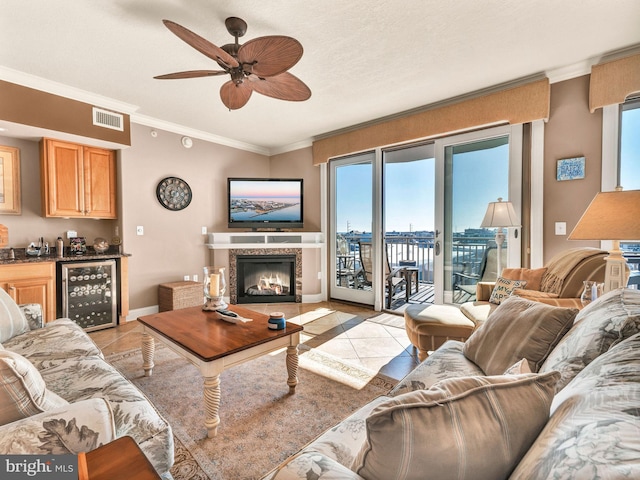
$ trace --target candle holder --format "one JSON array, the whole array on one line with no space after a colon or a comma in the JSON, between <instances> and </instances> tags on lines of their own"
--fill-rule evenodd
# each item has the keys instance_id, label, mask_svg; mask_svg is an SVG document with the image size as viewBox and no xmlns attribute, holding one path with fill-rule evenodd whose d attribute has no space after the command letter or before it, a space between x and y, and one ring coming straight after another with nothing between
<instances>
[{"instance_id":1,"label":"candle holder","mask_svg":"<svg viewBox=\"0 0 640 480\"><path fill-rule=\"evenodd\" d=\"M205 302L202 309L205 311L214 311L220 309L226 309L228 306L223 297L226 290L225 267L213 266L204 267L204 285L203 283Z\"/></svg>"}]
</instances>

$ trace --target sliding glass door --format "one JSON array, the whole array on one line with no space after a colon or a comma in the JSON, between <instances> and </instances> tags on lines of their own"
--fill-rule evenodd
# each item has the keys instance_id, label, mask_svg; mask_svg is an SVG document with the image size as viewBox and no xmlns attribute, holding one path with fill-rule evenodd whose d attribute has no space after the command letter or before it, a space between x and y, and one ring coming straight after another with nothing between
<instances>
[{"instance_id":1,"label":"sliding glass door","mask_svg":"<svg viewBox=\"0 0 640 480\"><path fill-rule=\"evenodd\" d=\"M374 253L377 246L373 233L374 219L374 164L375 156L372 152L331 161L329 170L331 207L330 214L329 250L331 254L329 273L330 277L330 297L370 305L374 305L374 294L377 283L373 277L377 265Z\"/></svg>"},{"instance_id":2,"label":"sliding glass door","mask_svg":"<svg viewBox=\"0 0 640 480\"><path fill-rule=\"evenodd\" d=\"M421 144L382 150L383 168L383 237L381 259L383 263L385 288L384 293L385 307L392 310L401 309L408 302L433 302L434 298L433 286L435 263L435 248L436 234L434 213L435 197L435 162L434 143Z\"/></svg>"},{"instance_id":3,"label":"sliding glass door","mask_svg":"<svg viewBox=\"0 0 640 480\"><path fill-rule=\"evenodd\" d=\"M501 198L512 202L517 213L521 211L522 128L505 126L440 139L427 143L378 150L331 161L329 166L330 214L328 241L329 251L330 297L371 305L376 309L403 310L408 303L460 303L475 298L475 283L481 280L495 280L497 272L497 251L494 238L497 231L480 227L488 204ZM501 254L502 266L520 266L519 228L510 228ZM402 279L389 281L389 274L397 270Z\"/></svg>"},{"instance_id":4,"label":"sliding glass door","mask_svg":"<svg viewBox=\"0 0 640 480\"><path fill-rule=\"evenodd\" d=\"M506 242L499 248L495 241L496 229L480 227L489 203L500 199L512 202L517 213L521 211L521 127L500 127L489 130L451 137L437 142L436 146L443 183L443 188L439 195L440 214L438 219L443 232L444 252L441 282L437 282L437 286L442 288L442 298L445 303L461 303L475 299L475 286L478 281L495 281L497 276L497 259L500 255L502 267L520 265L520 242L518 236L519 228L511 228L506 234Z\"/></svg>"}]
</instances>

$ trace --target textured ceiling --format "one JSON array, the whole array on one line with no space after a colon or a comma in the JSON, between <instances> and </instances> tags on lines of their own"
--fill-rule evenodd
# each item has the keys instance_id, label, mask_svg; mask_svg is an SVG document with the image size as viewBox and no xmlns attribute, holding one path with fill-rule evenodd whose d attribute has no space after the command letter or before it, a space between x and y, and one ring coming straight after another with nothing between
<instances>
[{"instance_id":1,"label":"textured ceiling","mask_svg":"<svg viewBox=\"0 0 640 480\"><path fill-rule=\"evenodd\" d=\"M640 44L640 1L634 0L384 0L267 0L121 0L99 1L75 0L3 0L0 18L0 79L22 83L43 79L133 106L132 121L189 133L200 138L222 138L274 152L310 141L315 136L525 77L550 72L561 74L563 68L579 66L587 74L589 65L609 53ZM218 69L214 62L182 42L162 25L162 19L174 20L220 46L233 40L223 23L229 16L243 17L249 27L242 41L265 35L289 35L301 41L305 51L301 60L290 70L312 89L312 97L306 102L286 102L255 94L245 107L229 112L221 103L218 92L226 77L163 81L152 79L156 75L190 69ZM59 85L51 84L50 91L65 93Z\"/></svg>"}]
</instances>

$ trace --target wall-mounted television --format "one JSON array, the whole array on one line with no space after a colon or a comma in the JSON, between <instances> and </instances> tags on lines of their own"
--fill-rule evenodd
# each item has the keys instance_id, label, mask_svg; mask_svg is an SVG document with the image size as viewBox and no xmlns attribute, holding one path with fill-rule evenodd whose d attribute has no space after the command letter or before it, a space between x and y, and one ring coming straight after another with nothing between
<instances>
[{"instance_id":1,"label":"wall-mounted television","mask_svg":"<svg viewBox=\"0 0 640 480\"><path fill-rule=\"evenodd\" d=\"M303 179L236 178L228 178L228 228L249 228L254 229L265 228L286 229L303 227Z\"/></svg>"}]
</instances>

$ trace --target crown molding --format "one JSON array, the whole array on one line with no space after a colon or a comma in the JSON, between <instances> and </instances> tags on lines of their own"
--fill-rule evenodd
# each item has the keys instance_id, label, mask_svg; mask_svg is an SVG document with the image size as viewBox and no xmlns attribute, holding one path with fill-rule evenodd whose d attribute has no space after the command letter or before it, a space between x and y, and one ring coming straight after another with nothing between
<instances>
[{"instance_id":1,"label":"crown molding","mask_svg":"<svg viewBox=\"0 0 640 480\"><path fill-rule=\"evenodd\" d=\"M313 140L309 138L309 139L304 140L287 145L279 147L275 147L270 149L270 155L276 155L293 151L305 148L312 147L313 143Z\"/></svg>"},{"instance_id":2,"label":"crown molding","mask_svg":"<svg viewBox=\"0 0 640 480\"><path fill-rule=\"evenodd\" d=\"M139 106L120 101L63 84L2 66L0 66L0 79L12 83L78 101L129 115L138 110Z\"/></svg>"},{"instance_id":3,"label":"crown molding","mask_svg":"<svg viewBox=\"0 0 640 480\"><path fill-rule=\"evenodd\" d=\"M270 156L270 150L267 148L231 139L181 125L174 123L143 115L137 114L131 114L131 122L137 124L159 129L178 134L187 136L238 149L263 155Z\"/></svg>"},{"instance_id":4,"label":"crown molding","mask_svg":"<svg viewBox=\"0 0 640 480\"><path fill-rule=\"evenodd\" d=\"M599 58L592 58L587 60L570 65L547 71L546 75L549 79L550 84L552 84L590 74L592 66L598 63Z\"/></svg>"}]
</instances>

